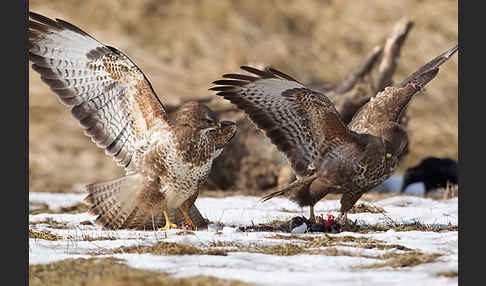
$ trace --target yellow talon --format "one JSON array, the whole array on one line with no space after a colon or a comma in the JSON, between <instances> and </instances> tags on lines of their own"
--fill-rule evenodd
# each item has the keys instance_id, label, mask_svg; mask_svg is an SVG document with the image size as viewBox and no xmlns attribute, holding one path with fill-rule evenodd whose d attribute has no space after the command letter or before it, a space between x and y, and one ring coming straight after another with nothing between
<instances>
[{"instance_id":1,"label":"yellow talon","mask_svg":"<svg viewBox=\"0 0 486 286\"><path fill-rule=\"evenodd\" d=\"M193 223L189 216L185 211L184 209L180 208L180 210L184 216L185 217L185 221L186 225L190 227L192 230L197 231L197 228Z\"/></svg>"},{"instance_id":2,"label":"yellow talon","mask_svg":"<svg viewBox=\"0 0 486 286\"><path fill-rule=\"evenodd\" d=\"M163 230L162 231L171 229L178 228L178 225L172 223L169 218L167 213L164 209L163 213L165 218L165 222L166 222L165 226L159 229L159 230Z\"/></svg>"},{"instance_id":3,"label":"yellow talon","mask_svg":"<svg viewBox=\"0 0 486 286\"><path fill-rule=\"evenodd\" d=\"M178 225L172 223L168 223L170 224L167 224L163 227L158 230L164 231L165 230L174 229L178 228Z\"/></svg>"}]
</instances>

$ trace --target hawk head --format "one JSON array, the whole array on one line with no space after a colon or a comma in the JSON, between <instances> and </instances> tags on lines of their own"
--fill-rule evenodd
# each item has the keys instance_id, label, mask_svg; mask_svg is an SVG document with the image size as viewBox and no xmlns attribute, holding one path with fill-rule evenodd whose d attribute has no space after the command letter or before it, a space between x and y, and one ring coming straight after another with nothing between
<instances>
[{"instance_id":1,"label":"hawk head","mask_svg":"<svg viewBox=\"0 0 486 286\"><path fill-rule=\"evenodd\" d=\"M178 110L171 114L171 120L173 126L187 126L195 129L208 131L211 130L215 130L221 127L218 119L214 112L205 105L197 102L187 102L182 105Z\"/></svg>"},{"instance_id":2,"label":"hawk head","mask_svg":"<svg viewBox=\"0 0 486 286\"><path fill-rule=\"evenodd\" d=\"M221 127L217 129L213 132L210 132L210 134L213 138L215 144L216 150L222 149L234 136L236 134L237 128L236 124L234 122L228 121L221 121L220 124Z\"/></svg>"},{"instance_id":3,"label":"hawk head","mask_svg":"<svg viewBox=\"0 0 486 286\"><path fill-rule=\"evenodd\" d=\"M406 132L403 127L398 124L394 122L388 122L377 125L369 129L369 135L372 135L372 138L370 142L369 147L377 148L382 150L384 155L387 160L391 160L396 161L402 154L406 149L408 142L408 136Z\"/></svg>"},{"instance_id":4,"label":"hawk head","mask_svg":"<svg viewBox=\"0 0 486 286\"><path fill-rule=\"evenodd\" d=\"M230 121L220 121L217 115L208 107L202 103L194 102L188 102L183 104L180 108L171 115L171 121L174 126L187 126L197 130L208 131L214 141L216 149L223 148L235 135L237 128L235 123Z\"/></svg>"}]
</instances>

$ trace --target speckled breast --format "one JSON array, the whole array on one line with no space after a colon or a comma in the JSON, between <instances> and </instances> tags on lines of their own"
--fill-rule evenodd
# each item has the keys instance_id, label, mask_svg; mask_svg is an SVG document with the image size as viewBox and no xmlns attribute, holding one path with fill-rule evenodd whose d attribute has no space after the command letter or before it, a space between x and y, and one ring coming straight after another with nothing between
<instances>
[{"instance_id":1,"label":"speckled breast","mask_svg":"<svg viewBox=\"0 0 486 286\"><path fill-rule=\"evenodd\" d=\"M396 160L388 160L384 158L378 162L374 164L369 164L359 163L355 165L355 175L352 180L355 185L361 189L367 191L379 185L389 178L393 174L396 169L398 161Z\"/></svg>"}]
</instances>

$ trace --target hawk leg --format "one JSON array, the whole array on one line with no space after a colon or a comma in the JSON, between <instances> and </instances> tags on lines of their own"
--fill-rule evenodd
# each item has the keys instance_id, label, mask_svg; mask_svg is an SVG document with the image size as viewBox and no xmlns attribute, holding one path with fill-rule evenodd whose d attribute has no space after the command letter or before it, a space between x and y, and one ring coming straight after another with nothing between
<instances>
[{"instance_id":1,"label":"hawk leg","mask_svg":"<svg viewBox=\"0 0 486 286\"><path fill-rule=\"evenodd\" d=\"M177 225L172 223L169 218L166 210L164 210L163 213L165 218L165 222L166 222L165 226L159 229L160 230L166 230L175 228L179 228L178 227Z\"/></svg>"},{"instance_id":2,"label":"hawk leg","mask_svg":"<svg viewBox=\"0 0 486 286\"><path fill-rule=\"evenodd\" d=\"M341 201L341 207L340 211L341 213L338 218L337 220L344 224L348 223L347 214L347 213L354 205L359 199L360 198L362 194L360 193L348 192L343 194L340 203Z\"/></svg>"},{"instance_id":3,"label":"hawk leg","mask_svg":"<svg viewBox=\"0 0 486 286\"><path fill-rule=\"evenodd\" d=\"M346 224L348 221L347 216L347 212L343 212L345 213L342 213L338 216L337 221L339 221L343 223L344 224Z\"/></svg>"},{"instance_id":4,"label":"hawk leg","mask_svg":"<svg viewBox=\"0 0 486 286\"><path fill-rule=\"evenodd\" d=\"M187 213L183 208L179 208L179 209L184 216L185 217L185 221L186 225L187 225L193 230L197 231L197 226L195 226Z\"/></svg>"},{"instance_id":5,"label":"hawk leg","mask_svg":"<svg viewBox=\"0 0 486 286\"><path fill-rule=\"evenodd\" d=\"M314 210L314 205L310 205L310 212L309 221L312 223L316 223L315 215Z\"/></svg>"}]
</instances>

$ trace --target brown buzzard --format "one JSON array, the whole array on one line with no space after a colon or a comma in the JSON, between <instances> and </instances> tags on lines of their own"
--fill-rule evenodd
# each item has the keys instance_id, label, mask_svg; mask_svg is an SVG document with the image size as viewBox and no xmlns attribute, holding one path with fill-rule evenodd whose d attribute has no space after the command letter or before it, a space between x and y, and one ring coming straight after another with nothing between
<instances>
[{"instance_id":1,"label":"brown buzzard","mask_svg":"<svg viewBox=\"0 0 486 286\"><path fill-rule=\"evenodd\" d=\"M356 113L350 123L346 127L331 101L323 94L308 88L290 76L271 68L260 70L245 66L240 68L253 75L235 74L224 74L223 79L212 82L220 86L210 88L246 112L251 120L271 141L278 149L285 154L297 176L297 180L262 199L266 200L281 195L287 195L301 206L310 206L310 220L315 221L313 206L328 193L342 194L340 212L343 219L362 194L375 187L391 176L397 167L398 159L406 148L408 141L407 133L400 125L398 120L415 93L421 90L437 74L439 66L453 55L458 50L457 46L437 57L399 84L387 88L376 95Z\"/></svg>"},{"instance_id":2,"label":"brown buzzard","mask_svg":"<svg viewBox=\"0 0 486 286\"><path fill-rule=\"evenodd\" d=\"M71 113L84 129L87 136L126 170L126 176L115 180L87 185L86 189L89 194L84 201L90 206L90 213L98 216L95 222L108 229L129 228L153 228L164 225L163 229L176 227L176 223L185 223L194 228L203 228L207 226L194 203L198 195L200 186L208 176L213 161L236 132L236 126L233 122L219 121L209 108L196 102L188 102L172 113L166 113L162 104L145 75L126 55L112 47L104 45L74 25L59 19L53 20L30 11L29 24L29 58L32 63L32 68L40 74L42 79L65 105L71 107Z\"/></svg>"}]
</instances>

